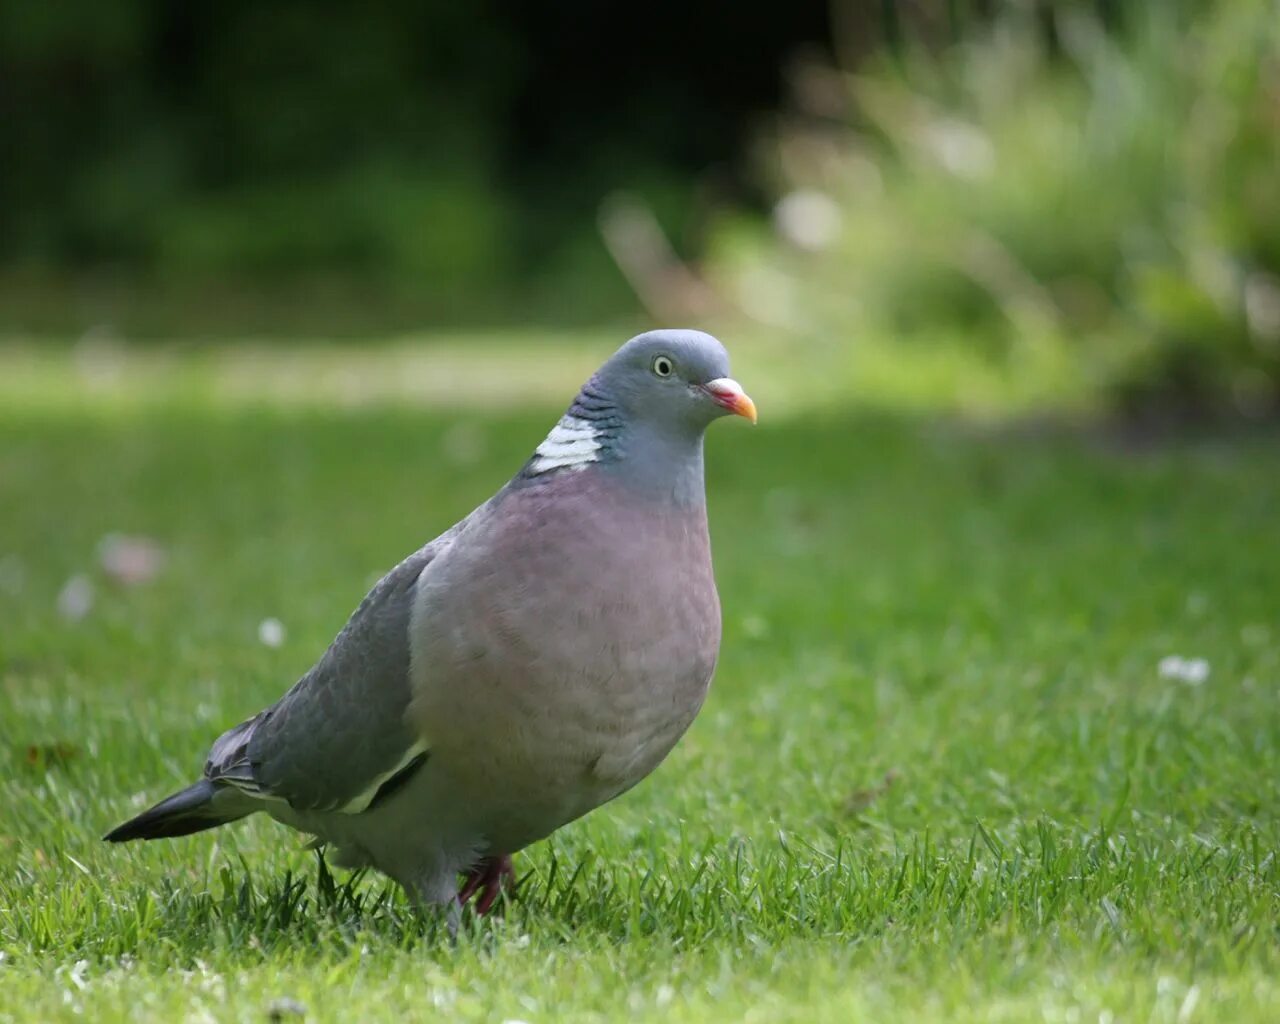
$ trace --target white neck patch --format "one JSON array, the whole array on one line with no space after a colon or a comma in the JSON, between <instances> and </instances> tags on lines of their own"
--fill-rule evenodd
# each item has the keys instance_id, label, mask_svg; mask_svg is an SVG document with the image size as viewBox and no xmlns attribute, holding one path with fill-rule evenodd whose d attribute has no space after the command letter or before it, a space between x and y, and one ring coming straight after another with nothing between
<instances>
[{"instance_id":1,"label":"white neck patch","mask_svg":"<svg viewBox=\"0 0 1280 1024\"><path fill-rule=\"evenodd\" d=\"M561 468L582 469L598 460L598 454L602 446L595 426L589 421L565 414L535 450L534 456L528 470L532 474L539 474Z\"/></svg>"}]
</instances>

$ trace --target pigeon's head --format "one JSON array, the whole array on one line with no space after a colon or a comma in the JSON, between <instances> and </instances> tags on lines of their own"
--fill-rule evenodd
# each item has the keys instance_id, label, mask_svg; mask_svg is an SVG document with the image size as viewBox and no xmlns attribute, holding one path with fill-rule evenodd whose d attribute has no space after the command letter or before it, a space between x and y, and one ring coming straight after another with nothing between
<instances>
[{"instance_id":1,"label":"pigeon's head","mask_svg":"<svg viewBox=\"0 0 1280 1024\"><path fill-rule=\"evenodd\" d=\"M560 478L565 473L593 468L625 481L633 490L667 495L683 505L703 502L702 437L707 424L730 412L756 422L755 404L729 375L728 357L723 345L710 335L692 330L659 330L630 339L586 382L565 414L539 446L518 477L526 482Z\"/></svg>"},{"instance_id":2,"label":"pigeon's head","mask_svg":"<svg viewBox=\"0 0 1280 1024\"><path fill-rule=\"evenodd\" d=\"M592 382L634 421L685 428L699 433L715 418L732 413L756 422L755 404L729 375L729 359L724 346L711 335L698 331L673 329L648 332L629 340L599 370Z\"/></svg>"}]
</instances>

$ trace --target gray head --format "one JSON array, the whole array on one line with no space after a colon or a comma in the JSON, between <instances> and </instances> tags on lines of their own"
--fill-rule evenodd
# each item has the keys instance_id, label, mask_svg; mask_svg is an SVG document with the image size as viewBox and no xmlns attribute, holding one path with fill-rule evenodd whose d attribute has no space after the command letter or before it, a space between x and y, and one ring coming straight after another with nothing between
<instances>
[{"instance_id":1,"label":"gray head","mask_svg":"<svg viewBox=\"0 0 1280 1024\"><path fill-rule=\"evenodd\" d=\"M542 477L553 472L591 468L615 473L629 485L675 494L679 501L702 497L702 437L706 427L717 418L732 413L756 421L755 404L729 376L728 355L721 343L710 335L695 330L658 330L639 335L622 346L586 383L561 420L539 447L521 475L527 479Z\"/></svg>"},{"instance_id":2,"label":"gray head","mask_svg":"<svg viewBox=\"0 0 1280 1024\"><path fill-rule=\"evenodd\" d=\"M633 425L650 424L657 429L683 431L691 436L700 434L712 420L733 412L755 421L755 406L730 377L728 353L718 340L702 331L673 329L653 331L637 336L622 346L597 372L583 389L583 396L592 390L608 397Z\"/></svg>"}]
</instances>

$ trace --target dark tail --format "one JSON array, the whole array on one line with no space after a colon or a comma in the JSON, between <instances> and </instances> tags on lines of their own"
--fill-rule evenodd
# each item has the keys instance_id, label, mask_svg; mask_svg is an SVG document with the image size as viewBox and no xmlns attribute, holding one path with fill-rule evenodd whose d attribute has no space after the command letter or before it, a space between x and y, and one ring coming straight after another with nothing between
<instances>
[{"instance_id":1,"label":"dark tail","mask_svg":"<svg viewBox=\"0 0 1280 1024\"><path fill-rule=\"evenodd\" d=\"M142 839L172 838L208 829L241 818L256 809L252 803L236 791L225 786L218 786L208 780L202 780L168 797L139 815L116 828L103 837L107 842L123 842Z\"/></svg>"}]
</instances>

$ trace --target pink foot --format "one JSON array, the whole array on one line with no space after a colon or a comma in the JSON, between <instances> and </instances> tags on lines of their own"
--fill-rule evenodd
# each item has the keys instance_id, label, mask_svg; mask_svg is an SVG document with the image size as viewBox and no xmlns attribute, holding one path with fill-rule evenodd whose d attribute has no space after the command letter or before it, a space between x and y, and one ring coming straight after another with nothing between
<instances>
[{"instance_id":1,"label":"pink foot","mask_svg":"<svg viewBox=\"0 0 1280 1024\"><path fill-rule=\"evenodd\" d=\"M465 875L463 884L459 890L457 898L460 905L465 905L478 891L480 895L476 905L476 912L481 915L487 914L492 908L503 888L514 881L515 875L512 859L509 855L485 857Z\"/></svg>"}]
</instances>

